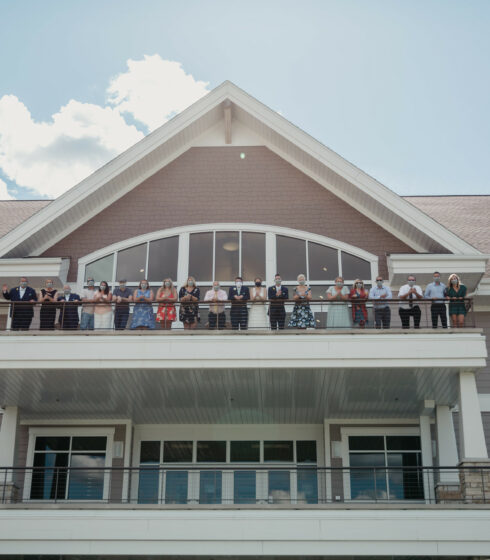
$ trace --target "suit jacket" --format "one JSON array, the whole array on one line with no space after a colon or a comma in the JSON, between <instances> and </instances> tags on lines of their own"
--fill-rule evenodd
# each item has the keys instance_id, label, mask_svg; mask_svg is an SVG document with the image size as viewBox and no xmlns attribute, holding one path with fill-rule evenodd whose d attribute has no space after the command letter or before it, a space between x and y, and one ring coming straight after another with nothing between
<instances>
[{"instance_id":1,"label":"suit jacket","mask_svg":"<svg viewBox=\"0 0 490 560\"><path fill-rule=\"evenodd\" d=\"M245 286L241 286L240 294L238 294L238 290L236 286L232 286L229 290L228 299L232 301L232 306L242 305L246 304L246 300L250 300L250 295L249 288ZM243 295L243 300L235 300L233 297L237 295Z\"/></svg>"},{"instance_id":2,"label":"suit jacket","mask_svg":"<svg viewBox=\"0 0 490 560\"><path fill-rule=\"evenodd\" d=\"M26 287L23 297L20 296L20 288L16 287L7 292L3 292L3 297L8 300L15 302L20 301L30 301L32 300L37 301L37 295L34 289ZM22 306L22 314L27 316L29 315L33 315L33 306ZM21 305L16 308L16 311L21 309Z\"/></svg>"},{"instance_id":3,"label":"suit jacket","mask_svg":"<svg viewBox=\"0 0 490 560\"><path fill-rule=\"evenodd\" d=\"M79 295L75 293L70 293L70 294L67 300L65 294L62 294L57 297L57 301L70 301L68 302L75 301L81 301L81 299Z\"/></svg>"},{"instance_id":4,"label":"suit jacket","mask_svg":"<svg viewBox=\"0 0 490 560\"><path fill-rule=\"evenodd\" d=\"M268 300L278 300L276 301L271 301L271 306L284 306L284 301L280 301L289 299L288 287L281 286L281 292L279 296L277 293L277 288L275 285L268 288Z\"/></svg>"}]
</instances>

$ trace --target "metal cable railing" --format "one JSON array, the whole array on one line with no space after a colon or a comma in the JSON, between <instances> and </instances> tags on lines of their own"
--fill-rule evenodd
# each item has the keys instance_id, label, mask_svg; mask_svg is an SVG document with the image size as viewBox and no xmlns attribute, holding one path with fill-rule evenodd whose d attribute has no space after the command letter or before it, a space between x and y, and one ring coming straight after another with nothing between
<instances>
[{"instance_id":1,"label":"metal cable railing","mask_svg":"<svg viewBox=\"0 0 490 560\"><path fill-rule=\"evenodd\" d=\"M301 300L271 300L248 302L238 304L229 300L189 302L166 301L111 303L71 301L47 302L0 302L0 331L53 331L58 330L88 333L98 331L173 330L219 330L252 331L323 330L408 329L429 328L442 330L447 328L476 327L472 298L465 298L457 301L434 302L429 300L358 300L328 301L323 299ZM453 323L451 316L454 309L465 316L463 326Z\"/></svg>"},{"instance_id":2,"label":"metal cable railing","mask_svg":"<svg viewBox=\"0 0 490 560\"><path fill-rule=\"evenodd\" d=\"M447 504L490 504L490 466L453 467L379 466L325 468L307 464L290 466L262 465L239 466L227 465L206 466L186 465L168 467L156 464L147 464L136 468L113 467L108 468L56 466L0 468L0 504L13 504L72 503L83 503L181 505L274 505L356 503L384 504L389 503Z\"/></svg>"}]
</instances>

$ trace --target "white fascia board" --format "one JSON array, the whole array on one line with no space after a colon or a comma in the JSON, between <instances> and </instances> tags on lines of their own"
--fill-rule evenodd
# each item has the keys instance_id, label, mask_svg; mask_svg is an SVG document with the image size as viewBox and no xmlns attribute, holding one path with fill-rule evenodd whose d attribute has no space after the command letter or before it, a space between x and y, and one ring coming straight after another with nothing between
<instances>
[{"instance_id":1,"label":"white fascia board","mask_svg":"<svg viewBox=\"0 0 490 560\"><path fill-rule=\"evenodd\" d=\"M322 556L327 549L329 555L460 555L464 556L487 555L490 548L490 509L423 507L413 509L401 503L397 506L381 508L367 507L317 509L313 507L292 509L233 509L224 507L200 509L164 509L147 507L143 509L115 509L109 505L108 509L29 509L11 508L0 510L0 547L4 554L66 554L159 555L163 549L168 555L209 556Z\"/></svg>"},{"instance_id":2,"label":"white fascia board","mask_svg":"<svg viewBox=\"0 0 490 560\"><path fill-rule=\"evenodd\" d=\"M22 258L0 259L0 279L11 278L17 280L22 276L29 278L48 278L59 279L60 283L64 283L66 281L70 260L69 258L54 257L44 258Z\"/></svg>"},{"instance_id":3,"label":"white fascia board","mask_svg":"<svg viewBox=\"0 0 490 560\"><path fill-rule=\"evenodd\" d=\"M308 338L308 355L304 354L304 346L298 343L298 334L275 336L219 334L189 335L185 332L163 336L157 332L149 335L121 334L114 335L94 334L87 336L68 334L56 334L32 336L14 333L6 333L0 336L1 369L129 369L161 369L163 363L166 368L186 369L191 368L209 369L244 368L307 368L311 367L374 368L464 368L473 372L485 366L487 354L485 338L478 329L462 332L434 333L430 328L430 332L391 334L366 333L361 335L312 333ZM353 354L353 342L357 350Z\"/></svg>"},{"instance_id":4,"label":"white fascia board","mask_svg":"<svg viewBox=\"0 0 490 560\"><path fill-rule=\"evenodd\" d=\"M396 274L404 273L408 274L413 272L428 273L433 273L435 265L440 273L450 273L456 270L463 272L479 273L484 274L486 265L490 255L480 253L478 254L392 254L387 255L388 270Z\"/></svg>"}]
</instances>

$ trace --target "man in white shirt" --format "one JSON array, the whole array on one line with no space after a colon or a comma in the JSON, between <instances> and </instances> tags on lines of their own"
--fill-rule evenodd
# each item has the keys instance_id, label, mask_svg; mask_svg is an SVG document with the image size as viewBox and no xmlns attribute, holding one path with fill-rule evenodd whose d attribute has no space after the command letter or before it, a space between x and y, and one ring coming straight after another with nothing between
<instances>
[{"instance_id":1,"label":"man in white shirt","mask_svg":"<svg viewBox=\"0 0 490 560\"><path fill-rule=\"evenodd\" d=\"M412 316L414 321L414 328L419 328L421 316L421 309L415 302L421 299L423 299L424 295L420 286L416 285L416 277L413 275L409 275L407 279L407 283L401 287L398 293L398 297L401 301L400 304L399 313L403 329L408 329L410 325L410 316Z\"/></svg>"},{"instance_id":2,"label":"man in white shirt","mask_svg":"<svg viewBox=\"0 0 490 560\"><path fill-rule=\"evenodd\" d=\"M226 322L225 307L224 303L216 303L222 301L227 301L228 297L226 291L222 290L218 281L214 281L212 289L207 291L203 301L214 302L209 304L208 325L208 329L215 329L217 324L219 330L226 328L225 327Z\"/></svg>"},{"instance_id":3,"label":"man in white shirt","mask_svg":"<svg viewBox=\"0 0 490 560\"><path fill-rule=\"evenodd\" d=\"M34 303L38 300L35 290L28 286L28 281L26 277L21 277L18 287L9 290L7 285L3 285L2 290L4 298L13 302L10 312L12 319L11 326L12 330L28 330L30 327L34 312ZM19 303L15 306L15 302L26 302L26 303ZM33 303L33 305L29 305L27 302Z\"/></svg>"}]
</instances>

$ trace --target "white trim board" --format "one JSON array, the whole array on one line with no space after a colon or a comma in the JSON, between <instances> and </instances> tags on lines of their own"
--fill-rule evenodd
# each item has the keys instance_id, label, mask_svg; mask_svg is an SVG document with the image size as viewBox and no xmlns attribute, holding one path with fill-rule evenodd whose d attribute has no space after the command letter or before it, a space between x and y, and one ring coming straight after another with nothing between
<instances>
[{"instance_id":1,"label":"white trim board","mask_svg":"<svg viewBox=\"0 0 490 560\"><path fill-rule=\"evenodd\" d=\"M435 243L454 253L469 254L480 254L476 249L439 224L420 210L307 134L227 80L222 84L164 125L94 173L0 239L0 255L17 256L35 255L69 233L92 216L101 211L144 179L185 151L208 129L224 118L222 104L226 99L233 104L232 111L239 121L253 128L258 127L266 145L277 153L282 152L292 164L299 168L306 163L310 175L315 167L330 175L334 174L352 186L351 193L343 193L342 189L335 188L336 194L341 195L352 206L365 209L371 207L372 219L387 231L397 232L398 237L413 241L409 244L421 248L420 238L429 245ZM80 220L61 221L63 214L80 204ZM156 163L148 156L157 151L162 154ZM97 204L83 204L89 197L93 201L97 192ZM106 188L109 183L114 187L114 180L120 188Z\"/></svg>"}]
</instances>

